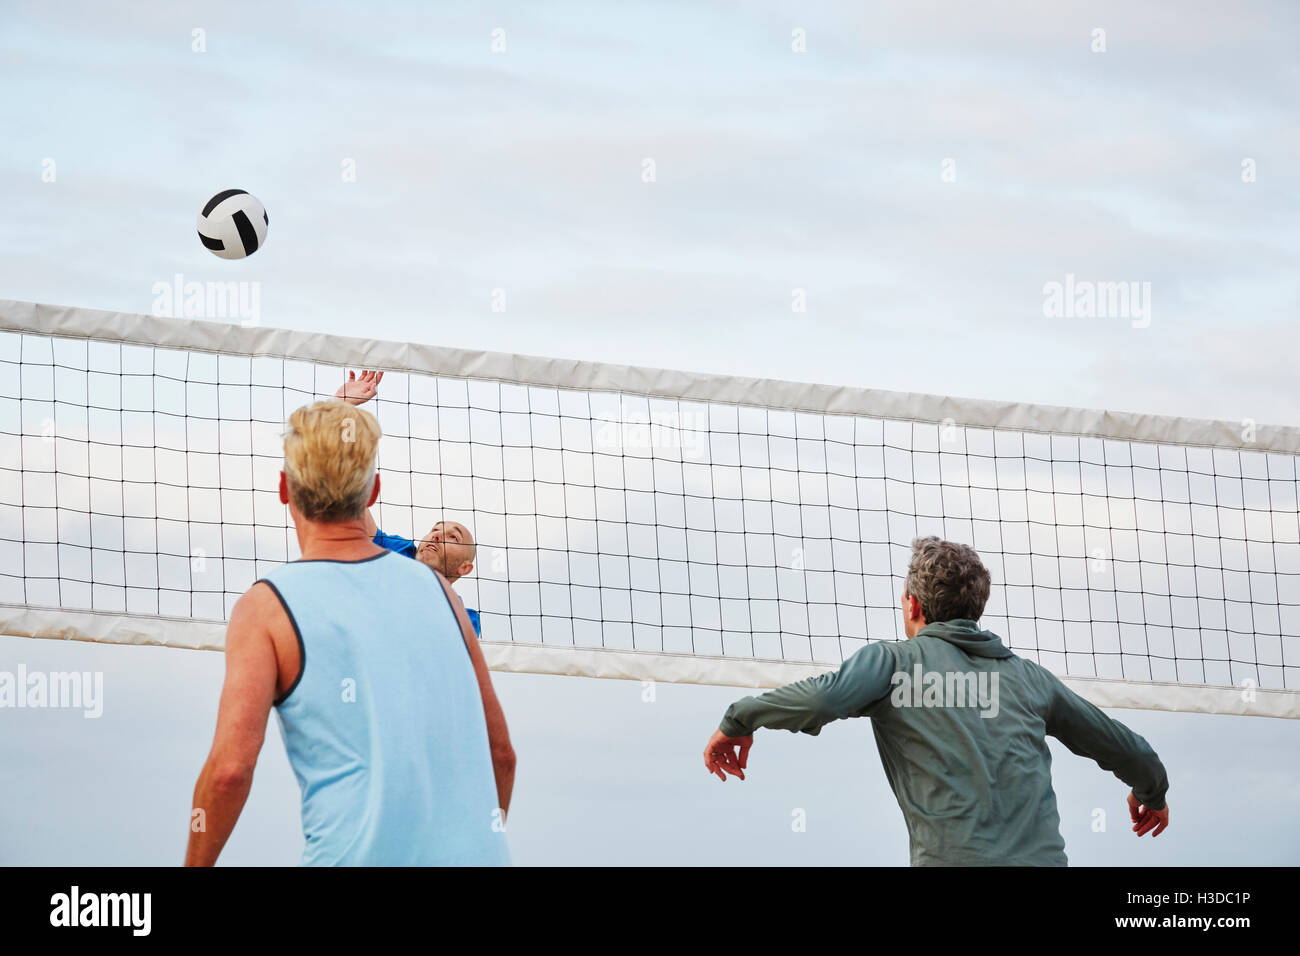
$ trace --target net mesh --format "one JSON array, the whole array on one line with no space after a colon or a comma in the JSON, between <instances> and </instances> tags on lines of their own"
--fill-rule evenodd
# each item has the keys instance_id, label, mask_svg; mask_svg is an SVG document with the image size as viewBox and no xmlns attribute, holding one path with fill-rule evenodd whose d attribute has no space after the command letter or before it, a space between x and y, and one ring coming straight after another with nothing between
<instances>
[{"instance_id":1,"label":"net mesh","mask_svg":"<svg viewBox=\"0 0 1300 956\"><path fill-rule=\"evenodd\" d=\"M932 534L974 545L995 582L983 623L1018 653L1066 676L1300 689L1300 534L1296 455L965 427L955 420L923 423L389 371L370 409L384 428L378 460L384 486L375 517L384 532L420 539L437 520L460 520L479 542L475 572L456 583L467 605L481 611L484 640L835 664L869 640L902 639L899 599L914 537ZM304 361L0 332L0 604L218 620L260 575L297 555L296 538L276 493L284 423L294 407L335 393L346 369Z\"/></svg>"}]
</instances>

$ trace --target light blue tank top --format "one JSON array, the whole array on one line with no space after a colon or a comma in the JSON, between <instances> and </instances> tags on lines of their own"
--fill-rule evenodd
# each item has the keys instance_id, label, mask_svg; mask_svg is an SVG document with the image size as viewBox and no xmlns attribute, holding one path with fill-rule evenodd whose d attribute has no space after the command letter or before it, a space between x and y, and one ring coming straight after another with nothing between
<instances>
[{"instance_id":1,"label":"light blue tank top","mask_svg":"<svg viewBox=\"0 0 1300 956\"><path fill-rule=\"evenodd\" d=\"M298 681L276 704L286 751L302 792L303 865L510 865L509 855L499 813L483 705L470 657L453 610L430 568L388 551L358 562L300 561L280 566L261 579L275 589L297 632L303 664Z\"/></svg>"}]
</instances>

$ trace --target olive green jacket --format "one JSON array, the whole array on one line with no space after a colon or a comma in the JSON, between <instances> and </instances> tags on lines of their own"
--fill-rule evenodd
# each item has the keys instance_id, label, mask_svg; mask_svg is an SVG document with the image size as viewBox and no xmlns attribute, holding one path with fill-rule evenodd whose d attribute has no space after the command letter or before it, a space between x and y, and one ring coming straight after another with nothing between
<instances>
[{"instance_id":1,"label":"olive green jacket","mask_svg":"<svg viewBox=\"0 0 1300 956\"><path fill-rule=\"evenodd\" d=\"M761 726L816 735L827 722L850 717L870 717L882 762L909 829L912 865L1066 865L1066 859L1050 772L1051 756L1045 737L1055 737L1077 755L1089 757L1129 786L1146 807L1163 810L1168 783L1164 766L1145 740L1070 690L1044 667L1014 655L997 636L966 619L926 625L911 641L870 643L848 658L840 669L732 703L719 727L726 736L748 736Z\"/></svg>"}]
</instances>

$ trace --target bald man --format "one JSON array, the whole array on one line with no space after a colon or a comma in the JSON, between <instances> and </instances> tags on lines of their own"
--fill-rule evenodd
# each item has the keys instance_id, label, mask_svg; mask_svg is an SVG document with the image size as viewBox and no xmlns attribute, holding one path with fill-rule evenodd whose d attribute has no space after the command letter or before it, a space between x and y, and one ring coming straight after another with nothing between
<instances>
[{"instance_id":1,"label":"bald man","mask_svg":"<svg viewBox=\"0 0 1300 956\"><path fill-rule=\"evenodd\" d=\"M476 544L469 529L463 524L453 521L439 521L418 543L413 539L386 533L379 528L371 511L367 510L364 518L368 532L376 545L419 561L439 572L451 583L473 571L476 554ZM360 406L376 396L384 373L380 371L362 370L360 377L350 370L348 379L336 392L335 397L355 406ZM480 617L477 610L465 607L476 634L481 637Z\"/></svg>"},{"instance_id":2,"label":"bald man","mask_svg":"<svg viewBox=\"0 0 1300 956\"><path fill-rule=\"evenodd\" d=\"M379 529L369 509L365 516L366 525L374 543L389 550L417 560L439 572L451 583L473 571L476 545L468 528L456 521L439 521L420 542L400 536L386 533ZM479 611L467 607L466 612L477 635L481 636Z\"/></svg>"}]
</instances>

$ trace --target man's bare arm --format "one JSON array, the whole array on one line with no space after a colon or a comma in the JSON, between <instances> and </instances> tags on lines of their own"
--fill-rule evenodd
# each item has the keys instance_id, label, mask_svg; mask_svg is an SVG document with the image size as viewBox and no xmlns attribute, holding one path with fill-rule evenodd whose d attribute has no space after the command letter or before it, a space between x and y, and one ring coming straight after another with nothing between
<instances>
[{"instance_id":1,"label":"man's bare arm","mask_svg":"<svg viewBox=\"0 0 1300 956\"><path fill-rule=\"evenodd\" d=\"M267 621L282 610L267 585L258 584L239 599L232 610L226 637L226 670L213 745L195 786L185 866L205 866L214 864L239 818L250 790L257 758L263 743L268 716L277 692L278 664Z\"/></svg>"},{"instance_id":2,"label":"man's bare arm","mask_svg":"<svg viewBox=\"0 0 1300 956\"><path fill-rule=\"evenodd\" d=\"M511 745L505 716L492 684L489 671L477 638L459 596L442 575L434 571L457 617L474 669L483 703L500 809L504 815L508 814L515 774L516 756Z\"/></svg>"},{"instance_id":3,"label":"man's bare arm","mask_svg":"<svg viewBox=\"0 0 1300 956\"><path fill-rule=\"evenodd\" d=\"M384 373L380 371L363 370L359 379L354 371L349 371L348 378L336 392L335 397L350 404L359 406L377 396ZM371 511L367 508L364 518L368 536L373 538L379 529Z\"/></svg>"}]
</instances>

